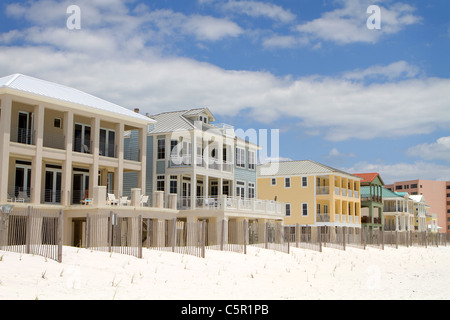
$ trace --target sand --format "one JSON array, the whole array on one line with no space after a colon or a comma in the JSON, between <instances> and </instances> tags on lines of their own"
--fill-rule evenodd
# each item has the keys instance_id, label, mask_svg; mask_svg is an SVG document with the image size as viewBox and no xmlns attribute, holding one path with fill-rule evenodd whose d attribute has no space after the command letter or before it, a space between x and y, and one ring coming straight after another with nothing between
<instances>
[{"instance_id":1,"label":"sand","mask_svg":"<svg viewBox=\"0 0 450 320\"><path fill-rule=\"evenodd\" d=\"M327 248L321 253L292 247L289 254L249 246L247 255L207 250L205 259L184 255L143 249L143 259L114 253L113 254L69 247L64 247L62 265L44 257L0 251L0 299L52 300L57 299L133 300L137 299L186 300L305 300L332 299L337 300L382 299L390 300L433 299L450 299L450 247L408 248L387 248L383 251L376 248L359 249L350 247L345 251Z\"/></svg>"}]
</instances>

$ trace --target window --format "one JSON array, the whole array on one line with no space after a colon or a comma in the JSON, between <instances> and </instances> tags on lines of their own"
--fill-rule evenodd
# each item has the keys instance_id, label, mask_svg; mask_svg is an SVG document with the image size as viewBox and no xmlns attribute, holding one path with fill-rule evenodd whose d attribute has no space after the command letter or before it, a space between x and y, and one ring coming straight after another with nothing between
<instances>
[{"instance_id":1,"label":"window","mask_svg":"<svg viewBox=\"0 0 450 320\"><path fill-rule=\"evenodd\" d=\"M320 214L321 212L321 205L319 204L317 204L317 214Z\"/></svg>"},{"instance_id":2,"label":"window","mask_svg":"<svg viewBox=\"0 0 450 320\"><path fill-rule=\"evenodd\" d=\"M272 186L276 186L277 185L276 180L276 178L272 178L271 180L271 184Z\"/></svg>"},{"instance_id":3,"label":"window","mask_svg":"<svg viewBox=\"0 0 450 320\"><path fill-rule=\"evenodd\" d=\"M404 188L400 185L398 185L394 188L397 190L401 190Z\"/></svg>"},{"instance_id":4,"label":"window","mask_svg":"<svg viewBox=\"0 0 450 320\"><path fill-rule=\"evenodd\" d=\"M104 129L100 128L100 149L99 151L100 155L108 157L115 157L115 132L114 130Z\"/></svg>"},{"instance_id":5,"label":"window","mask_svg":"<svg viewBox=\"0 0 450 320\"><path fill-rule=\"evenodd\" d=\"M302 216L308 216L308 204L306 203L302 203Z\"/></svg>"},{"instance_id":6,"label":"window","mask_svg":"<svg viewBox=\"0 0 450 320\"><path fill-rule=\"evenodd\" d=\"M161 175L157 176L157 191L165 191L165 177L164 175Z\"/></svg>"},{"instance_id":7,"label":"window","mask_svg":"<svg viewBox=\"0 0 450 320\"><path fill-rule=\"evenodd\" d=\"M170 184L169 188L171 194L177 194L177 176L170 176Z\"/></svg>"},{"instance_id":8,"label":"window","mask_svg":"<svg viewBox=\"0 0 450 320\"><path fill-rule=\"evenodd\" d=\"M60 128L61 130L62 126L61 118L55 118L54 121L54 127L56 128Z\"/></svg>"},{"instance_id":9,"label":"window","mask_svg":"<svg viewBox=\"0 0 450 320\"><path fill-rule=\"evenodd\" d=\"M252 170L255 170L255 165L256 161L255 156L255 152L249 150L248 153L248 168Z\"/></svg>"},{"instance_id":10,"label":"window","mask_svg":"<svg viewBox=\"0 0 450 320\"><path fill-rule=\"evenodd\" d=\"M248 183L248 198L250 199L254 199L255 197L255 184L253 183Z\"/></svg>"},{"instance_id":11,"label":"window","mask_svg":"<svg viewBox=\"0 0 450 320\"><path fill-rule=\"evenodd\" d=\"M308 187L308 181L307 177L302 177L302 187Z\"/></svg>"},{"instance_id":12,"label":"window","mask_svg":"<svg viewBox=\"0 0 450 320\"><path fill-rule=\"evenodd\" d=\"M157 148L157 158L158 160L162 160L165 159L165 154L166 150L165 143L165 139L158 139Z\"/></svg>"},{"instance_id":13,"label":"window","mask_svg":"<svg viewBox=\"0 0 450 320\"><path fill-rule=\"evenodd\" d=\"M237 181L236 184L236 197L239 197L243 199L245 198L245 182Z\"/></svg>"},{"instance_id":14,"label":"window","mask_svg":"<svg viewBox=\"0 0 450 320\"><path fill-rule=\"evenodd\" d=\"M291 179L289 178L285 178L285 188L290 188L291 186Z\"/></svg>"},{"instance_id":15,"label":"window","mask_svg":"<svg viewBox=\"0 0 450 320\"><path fill-rule=\"evenodd\" d=\"M286 214L285 212L286 217L290 217L291 215L291 204L287 203L286 205L285 203Z\"/></svg>"},{"instance_id":16,"label":"window","mask_svg":"<svg viewBox=\"0 0 450 320\"><path fill-rule=\"evenodd\" d=\"M418 184L411 184L411 188L413 188L413 189L418 187Z\"/></svg>"},{"instance_id":17,"label":"window","mask_svg":"<svg viewBox=\"0 0 450 320\"><path fill-rule=\"evenodd\" d=\"M236 166L241 168L245 168L245 149L240 148L236 148Z\"/></svg>"}]
</instances>

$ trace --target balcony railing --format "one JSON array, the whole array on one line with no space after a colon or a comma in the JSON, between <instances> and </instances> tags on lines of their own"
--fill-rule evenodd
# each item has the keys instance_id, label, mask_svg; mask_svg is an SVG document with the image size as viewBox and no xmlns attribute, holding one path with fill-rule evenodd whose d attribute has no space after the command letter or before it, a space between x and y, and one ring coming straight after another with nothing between
<instances>
[{"instance_id":1,"label":"balcony railing","mask_svg":"<svg viewBox=\"0 0 450 320\"><path fill-rule=\"evenodd\" d=\"M7 200L8 202L25 203L30 203L31 201L31 189L23 188L24 187L9 186L8 189Z\"/></svg>"},{"instance_id":2,"label":"balcony railing","mask_svg":"<svg viewBox=\"0 0 450 320\"><path fill-rule=\"evenodd\" d=\"M319 195L329 195L329 187L327 186L319 186L317 187L316 188L316 194Z\"/></svg>"},{"instance_id":3,"label":"balcony railing","mask_svg":"<svg viewBox=\"0 0 450 320\"><path fill-rule=\"evenodd\" d=\"M178 210L190 210L192 202L193 200L196 208L193 209L216 210L228 210L249 211L281 215L285 214L284 204L279 202L255 199L245 199L238 197L228 197L224 196L220 197L215 196L211 197L182 197L178 198Z\"/></svg>"},{"instance_id":4,"label":"balcony railing","mask_svg":"<svg viewBox=\"0 0 450 320\"><path fill-rule=\"evenodd\" d=\"M46 133L44 133L43 146L44 147L62 150L65 150L65 136L61 135L52 134Z\"/></svg>"},{"instance_id":5,"label":"balcony railing","mask_svg":"<svg viewBox=\"0 0 450 320\"><path fill-rule=\"evenodd\" d=\"M33 130L23 128L13 127L15 128L11 128L11 132L10 141L13 142L31 145L35 145L35 131Z\"/></svg>"}]
</instances>

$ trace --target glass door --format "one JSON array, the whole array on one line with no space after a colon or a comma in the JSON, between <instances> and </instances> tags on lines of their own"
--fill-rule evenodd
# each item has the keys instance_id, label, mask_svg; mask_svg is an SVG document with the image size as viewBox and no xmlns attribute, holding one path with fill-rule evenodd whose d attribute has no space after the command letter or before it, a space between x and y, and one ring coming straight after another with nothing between
<instances>
[{"instance_id":1,"label":"glass door","mask_svg":"<svg viewBox=\"0 0 450 320\"><path fill-rule=\"evenodd\" d=\"M61 169L46 168L45 178L45 182L44 199L45 203L53 204L57 204L61 203L61 178L62 176Z\"/></svg>"},{"instance_id":2,"label":"glass door","mask_svg":"<svg viewBox=\"0 0 450 320\"><path fill-rule=\"evenodd\" d=\"M74 129L74 136L73 151L91 154L91 127L87 125L78 123L76 123Z\"/></svg>"}]
</instances>

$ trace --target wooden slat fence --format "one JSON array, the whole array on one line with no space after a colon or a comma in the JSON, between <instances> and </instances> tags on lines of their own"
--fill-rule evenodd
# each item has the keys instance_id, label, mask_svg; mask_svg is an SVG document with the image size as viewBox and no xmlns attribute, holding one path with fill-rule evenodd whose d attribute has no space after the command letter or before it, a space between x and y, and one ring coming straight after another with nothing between
<instances>
[{"instance_id":1,"label":"wooden slat fence","mask_svg":"<svg viewBox=\"0 0 450 320\"><path fill-rule=\"evenodd\" d=\"M62 263L62 250L63 214L62 210L58 212L47 211L30 207L26 208L20 208L14 209L9 213L1 211L0 224L0 250L28 254L33 254L45 257Z\"/></svg>"}]
</instances>

